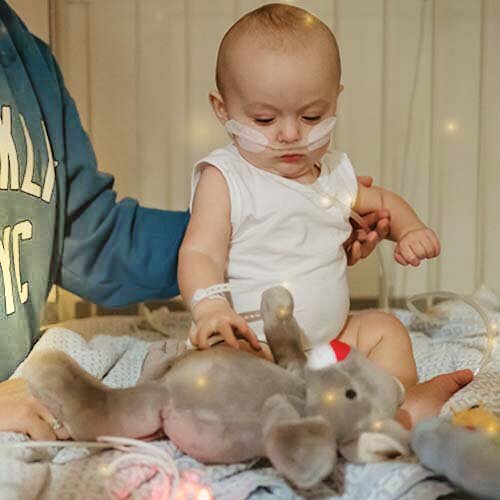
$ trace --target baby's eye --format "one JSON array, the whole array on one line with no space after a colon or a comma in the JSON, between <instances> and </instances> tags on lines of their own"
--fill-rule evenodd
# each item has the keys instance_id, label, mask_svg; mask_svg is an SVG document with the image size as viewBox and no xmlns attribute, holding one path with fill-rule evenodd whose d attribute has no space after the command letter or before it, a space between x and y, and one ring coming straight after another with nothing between
<instances>
[{"instance_id":1,"label":"baby's eye","mask_svg":"<svg viewBox=\"0 0 500 500\"><path fill-rule=\"evenodd\" d=\"M254 120L256 123L266 125L264 124L269 124L275 119L273 118L255 118Z\"/></svg>"},{"instance_id":2,"label":"baby's eye","mask_svg":"<svg viewBox=\"0 0 500 500\"><path fill-rule=\"evenodd\" d=\"M322 117L320 116L303 116L302 118L307 121L312 122L317 121Z\"/></svg>"}]
</instances>

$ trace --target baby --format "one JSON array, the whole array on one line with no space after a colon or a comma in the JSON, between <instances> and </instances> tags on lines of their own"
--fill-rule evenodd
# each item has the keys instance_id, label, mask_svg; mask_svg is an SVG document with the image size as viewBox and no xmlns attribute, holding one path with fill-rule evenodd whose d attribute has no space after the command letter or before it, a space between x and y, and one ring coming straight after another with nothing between
<instances>
[{"instance_id":1,"label":"baby","mask_svg":"<svg viewBox=\"0 0 500 500\"><path fill-rule=\"evenodd\" d=\"M269 4L247 14L234 24L224 37L219 48L216 75L218 90L210 93L210 101L217 117L233 138L233 143L211 153L195 166L192 185L191 218L179 255L179 282L183 297L191 306L195 325L190 334L191 343L201 348L208 347L210 337L217 333L230 345L239 346L234 331L246 338L252 347L269 357L258 315L261 294L267 288L281 284L290 289L294 298L296 317L310 345L319 346L337 338L356 347L380 367L396 377L409 389L418 379L410 340L405 327L391 315L376 310L349 316L349 294L346 276L346 256L343 244L351 232L350 209L362 215L385 207L391 212L390 238L396 242L394 257L399 264L417 266L422 260L439 256L439 240L402 198L380 187L367 187L357 182L353 168L346 154L329 151L330 136L335 122L338 97L342 91L339 50L334 35L324 23L304 10L289 5Z\"/></svg>"}]
</instances>

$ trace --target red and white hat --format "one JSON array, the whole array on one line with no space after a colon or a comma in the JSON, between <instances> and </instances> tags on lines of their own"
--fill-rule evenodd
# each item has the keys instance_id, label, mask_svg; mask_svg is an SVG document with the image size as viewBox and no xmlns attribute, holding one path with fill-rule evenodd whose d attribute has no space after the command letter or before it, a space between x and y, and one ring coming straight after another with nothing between
<instances>
[{"instance_id":1,"label":"red and white hat","mask_svg":"<svg viewBox=\"0 0 500 500\"><path fill-rule=\"evenodd\" d=\"M345 359L349 355L351 347L347 344L336 339L335 339L326 344L315 345L310 352L307 363L308 368L312 370L319 370L335 364Z\"/></svg>"}]
</instances>

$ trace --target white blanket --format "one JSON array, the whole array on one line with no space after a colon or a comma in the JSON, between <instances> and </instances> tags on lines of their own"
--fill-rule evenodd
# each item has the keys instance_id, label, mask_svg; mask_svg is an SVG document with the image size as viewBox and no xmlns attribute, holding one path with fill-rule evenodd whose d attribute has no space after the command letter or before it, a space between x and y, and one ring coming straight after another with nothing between
<instances>
[{"instance_id":1,"label":"white blanket","mask_svg":"<svg viewBox=\"0 0 500 500\"><path fill-rule=\"evenodd\" d=\"M312 491L296 492L264 461L227 466L204 466L176 450L170 442L163 440L156 444L171 453L184 478L196 475L201 486L206 486L215 498L228 500L278 498L288 499L303 498L326 498L387 500L392 499L429 499L455 490L451 485L435 478L433 474L412 460L387 462L362 466L340 463L330 478ZM1 500L41 498L45 500L82 499L90 500L107 498L104 485L103 467L121 453L116 451L107 451L89 455L77 460L83 453L79 450L48 451L49 461L38 462L40 451L25 451L0 455L0 496ZM482 324L469 308L457 305L451 308L452 319L443 326L433 327L423 323L406 311L395 311L396 315L410 328L420 379L425 380L438 374L461 368L474 368L478 366L485 343ZM47 331L34 350L56 347L69 353L86 369L114 388L135 385L151 339L151 332L143 331L143 339L134 336L98 335L87 343L82 337L68 330L58 328ZM443 409L443 414L449 413L452 408L461 408L483 401L491 410L500 411L500 353L495 349L492 364L468 386L455 395ZM185 333L186 320L181 313L171 313L167 319L174 339ZM141 485L134 498L146 498L154 486L154 478ZM0 433L0 442L27 439L22 435ZM133 478L142 470L138 467L135 475L131 473L126 477ZM121 493L126 494L130 485L125 484ZM496 314L496 319L500 324L500 314Z\"/></svg>"}]
</instances>

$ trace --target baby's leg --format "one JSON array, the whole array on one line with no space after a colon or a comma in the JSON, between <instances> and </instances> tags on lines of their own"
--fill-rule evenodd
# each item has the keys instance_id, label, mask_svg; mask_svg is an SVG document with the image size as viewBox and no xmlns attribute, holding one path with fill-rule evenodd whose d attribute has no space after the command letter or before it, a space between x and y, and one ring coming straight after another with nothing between
<instances>
[{"instance_id":1,"label":"baby's leg","mask_svg":"<svg viewBox=\"0 0 500 500\"><path fill-rule=\"evenodd\" d=\"M369 311L355 314L349 317L338 339L357 348L379 367L399 379L407 389L417 384L417 372L410 339L407 330L399 320L390 314L379 311Z\"/></svg>"}]
</instances>

